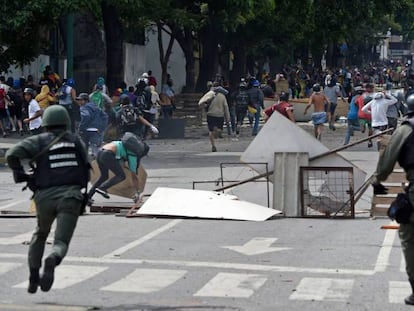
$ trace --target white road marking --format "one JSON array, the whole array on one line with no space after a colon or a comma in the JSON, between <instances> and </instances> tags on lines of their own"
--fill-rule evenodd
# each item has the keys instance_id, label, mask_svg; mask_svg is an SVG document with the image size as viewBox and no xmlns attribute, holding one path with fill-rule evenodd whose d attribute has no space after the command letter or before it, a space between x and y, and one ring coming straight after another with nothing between
<instances>
[{"instance_id":1,"label":"white road marking","mask_svg":"<svg viewBox=\"0 0 414 311\"><path fill-rule=\"evenodd\" d=\"M392 303L404 303L404 298L411 294L411 290L410 285L408 281L404 282L396 281L390 281L389 284L389 302Z\"/></svg>"},{"instance_id":2,"label":"white road marking","mask_svg":"<svg viewBox=\"0 0 414 311\"><path fill-rule=\"evenodd\" d=\"M23 242L30 241L32 237L34 231L30 231L28 232L11 237L6 237L0 238L0 245L7 245L22 244Z\"/></svg>"},{"instance_id":3,"label":"white road marking","mask_svg":"<svg viewBox=\"0 0 414 311\"><path fill-rule=\"evenodd\" d=\"M134 259L112 258L80 257L73 257L69 256L65 258L65 262L91 263L100 264L131 264L133 265L144 264L163 265L176 267L199 268L208 268L225 269L242 270L255 271L276 272L301 273L329 274L340 275L373 275L377 272L373 270L351 269L325 268L311 268L301 267L283 266L267 265L247 264L223 262L184 261L153 260L147 259ZM21 254L0 254L0 258L10 259L11 258L17 258L26 259L27 255Z\"/></svg>"},{"instance_id":4,"label":"white road marking","mask_svg":"<svg viewBox=\"0 0 414 311\"><path fill-rule=\"evenodd\" d=\"M285 247L272 247L270 246L278 240L277 238L256 237L252 239L243 245L241 246L225 246L221 247L232 250L248 256L261 254L278 251L287 250L292 249Z\"/></svg>"},{"instance_id":5,"label":"white road marking","mask_svg":"<svg viewBox=\"0 0 414 311\"><path fill-rule=\"evenodd\" d=\"M55 280L53 284L53 289L63 289L74 285L89 279L106 270L109 267L90 266L68 265L60 265L55 271ZM27 288L28 284L28 281L26 281L13 286L15 288Z\"/></svg>"},{"instance_id":6,"label":"white road marking","mask_svg":"<svg viewBox=\"0 0 414 311\"><path fill-rule=\"evenodd\" d=\"M22 244L26 242L28 243L31 241L32 237L34 231L30 231L28 232L11 237L6 237L0 238L0 245L11 245ZM53 244L53 237L55 228L50 230L49 237L51 237L47 239L47 243L49 244Z\"/></svg>"},{"instance_id":7,"label":"white road marking","mask_svg":"<svg viewBox=\"0 0 414 311\"><path fill-rule=\"evenodd\" d=\"M152 269L136 269L135 271L120 280L102 288L100 290L119 292L149 293L157 291L169 286L174 283L185 275L188 271L180 270Z\"/></svg>"},{"instance_id":8,"label":"white road marking","mask_svg":"<svg viewBox=\"0 0 414 311\"><path fill-rule=\"evenodd\" d=\"M346 279L317 278L316 278L303 278L300 283L297 287L295 292L291 295L289 299L294 300L300 300L333 301L346 302L350 295L352 291L354 280Z\"/></svg>"},{"instance_id":9,"label":"white road marking","mask_svg":"<svg viewBox=\"0 0 414 311\"><path fill-rule=\"evenodd\" d=\"M219 273L202 288L194 294L194 296L213 297L227 297L244 298L248 298L266 282L267 278L261 275L253 274L246 274L224 273Z\"/></svg>"},{"instance_id":10,"label":"white road marking","mask_svg":"<svg viewBox=\"0 0 414 311\"><path fill-rule=\"evenodd\" d=\"M396 230L386 230L385 236L383 242L383 243L379 252L374 270L377 272L385 272L387 267L389 264L389 260L391 252L394 242L396 234Z\"/></svg>"},{"instance_id":11,"label":"white road marking","mask_svg":"<svg viewBox=\"0 0 414 311\"><path fill-rule=\"evenodd\" d=\"M114 251L104 256L103 257L107 258L119 256L124 253L137 246L144 243L149 240L173 227L182 221L182 219L177 219L170 222L158 229L153 231L137 240L134 241L122 247L121 247Z\"/></svg>"},{"instance_id":12,"label":"white road marking","mask_svg":"<svg viewBox=\"0 0 414 311\"><path fill-rule=\"evenodd\" d=\"M1 263L0 264L0 275L1 275L10 271L14 269L23 265L24 264L18 263L3 262Z\"/></svg>"},{"instance_id":13,"label":"white road marking","mask_svg":"<svg viewBox=\"0 0 414 311\"><path fill-rule=\"evenodd\" d=\"M404 255L402 255L401 258L400 267L400 271L402 272L406 272L406 264Z\"/></svg>"},{"instance_id":14,"label":"white road marking","mask_svg":"<svg viewBox=\"0 0 414 311\"><path fill-rule=\"evenodd\" d=\"M22 203L28 201L27 198L26 200L22 200L14 201L8 204L1 206L0 205L0 210L3 210L8 208ZM29 200L28 204L29 206L30 202Z\"/></svg>"}]
</instances>

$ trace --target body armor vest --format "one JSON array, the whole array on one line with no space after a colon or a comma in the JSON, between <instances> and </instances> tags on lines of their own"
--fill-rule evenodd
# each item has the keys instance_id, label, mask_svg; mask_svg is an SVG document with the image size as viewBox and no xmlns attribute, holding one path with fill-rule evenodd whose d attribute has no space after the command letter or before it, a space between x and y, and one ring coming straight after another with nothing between
<instances>
[{"instance_id":1,"label":"body armor vest","mask_svg":"<svg viewBox=\"0 0 414 311\"><path fill-rule=\"evenodd\" d=\"M402 124L406 124L410 126L411 126L412 130L413 130L404 143L401 150L399 155L398 162L402 168L406 171L409 169L414 169L414 118L410 118L409 120L403 122Z\"/></svg>"},{"instance_id":2,"label":"body armor vest","mask_svg":"<svg viewBox=\"0 0 414 311\"><path fill-rule=\"evenodd\" d=\"M82 187L86 187L89 177L89 171L87 159L82 158L81 145L74 135L67 133L59 141L54 144L43 154L36 159L36 167L34 171L36 188L42 189L54 186L69 185L78 185ZM52 141L56 136L52 133L44 133L39 135L40 150L44 150Z\"/></svg>"}]
</instances>

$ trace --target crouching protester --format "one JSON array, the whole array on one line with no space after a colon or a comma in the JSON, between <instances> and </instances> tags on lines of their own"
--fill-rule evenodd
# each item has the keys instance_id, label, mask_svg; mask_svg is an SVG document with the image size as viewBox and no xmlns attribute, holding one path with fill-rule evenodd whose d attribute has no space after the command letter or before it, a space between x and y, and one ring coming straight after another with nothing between
<instances>
[{"instance_id":1,"label":"crouching protester","mask_svg":"<svg viewBox=\"0 0 414 311\"><path fill-rule=\"evenodd\" d=\"M110 197L107 190L113 186L125 180L126 176L123 169L123 166L126 161L136 191L136 193L133 198L134 203L138 202L140 197L137 174L141 158L148 154L149 147L146 143L142 141L134 134L130 132L126 132L120 141L113 141L104 145L100 151L98 152L96 160L100 171L100 176L90 190L88 196L88 206L93 203L92 197L96 191L105 198L109 199ZM114 176L108 180L109 174L109 170L113 172Z\"/></svg>"},{"instance_id":2,"label":"crouching protester","mask_svg":"<svg viewBox=\"0 0 414 311\"><path fill-rule=\"evenodd\" d=\"M414 305L414 215L413 211L414 201L414 93L406 98L407 110L405 114L407 118L393 133L388 144L380 156L377 166L373 184L374 194L386 194L388 189L381 184L392 172L396 162L404 169L409 185L406 190L406 193L402 193L398 194L397 198L391 205L388 211L388 215L393 219L400 223L399 235L406 264L406 271L408 275L408 279L412 289L411 295L405 298L405 303L409 305Z\"/></svg>"},{"instance_id":3,"label":"crouching protester","mask_svg":"<svg viewBox=\"0 0 414 311\"><path fill-rule=\"evenodd\" d=\"M53 284L55 267L61 263L67 252L79 216L85 207L86 201L86 195L82 192L82 188L86 188L89 178L89 164L86 149L80 138L70 132L71 127L70 118L65 108L56 104L46 109L43 115L42 126L46 131L25 139L7 151L6 158L8 165L13 171L13 175L15 183L27 182L30 189L34 192L33 196L37 212L37 225L29 246L28 261L30 271L28 293L36 293L38 286L44 291L49 291ZM39 273L42 263L46 240L49 234L52 223L56 218L56 226L53 245L51 251L44 261L44 269L41 277ZM29 163L33 170L32 174L26 174L21 161L29 158Z\"/></svg>"}]
</instances>

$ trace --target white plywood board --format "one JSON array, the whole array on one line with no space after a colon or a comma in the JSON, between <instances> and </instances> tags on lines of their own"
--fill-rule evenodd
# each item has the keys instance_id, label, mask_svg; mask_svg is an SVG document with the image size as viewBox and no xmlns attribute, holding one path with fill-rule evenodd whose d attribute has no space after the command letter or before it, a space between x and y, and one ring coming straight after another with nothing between
<instances>
[{"instance_id":1,"label":"white plywood board","mask_svg":"<svg viewBox=\"0 0 414 311\"><path fill-rule=\"evenodd\" d=\"M158 187L135 214L139 215L172 216L218 219L246 220L257 221L264 221L277 214L281 214L281 211L276 210L252 203L239 200L236 196L218 192L211 191Z\"/></svg>"},{"instance_id":2,"label":"white plywood board","mask_svg":"<svg viewBox=\"0 0 414 311\"><path fill-rule=\"evenodd\" d=\"M269 171L274 171L274 154L277 152L307 152L311 158L330 150L314 137L298 126L280 114L274 113L265 124L258 134L241 156L241 161L245 163L254 162L268 163ZM354 173L354 188L359 189L365 181L366 173L344 158L336 153L310 162L309 166L347 167L353 167ZM265 173L262 165L249 165L259 173ZM324 135L330 135L326 131Z\"/></svg>"}]
</instances>

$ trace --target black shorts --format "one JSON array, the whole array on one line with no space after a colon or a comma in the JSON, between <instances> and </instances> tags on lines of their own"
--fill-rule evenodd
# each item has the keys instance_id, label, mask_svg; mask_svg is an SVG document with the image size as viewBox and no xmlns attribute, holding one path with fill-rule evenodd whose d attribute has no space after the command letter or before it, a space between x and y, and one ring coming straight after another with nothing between
<instances>
[{"instance_id":1,"label":"black shorts","mask_svg":"<svg viewBox=\"0 0 414 311\"><path fill-rule=\"evenodd\" d=\"M207 114L207 120L208 128L210 132L214 131L214 129L215 127L222 130L223 128L224 121L224 117L218 117L208 116Z\"/></svg>"},{"instance_id":2,"label":"black shorts","mask_svg":"<svg viewBox=\"0 0 414 311\"><path fill-rule=\"evenodd\" d=\"M0 119L8 119L8 114L6 109L0 109Z\"/></svg>"}]
</instances>

